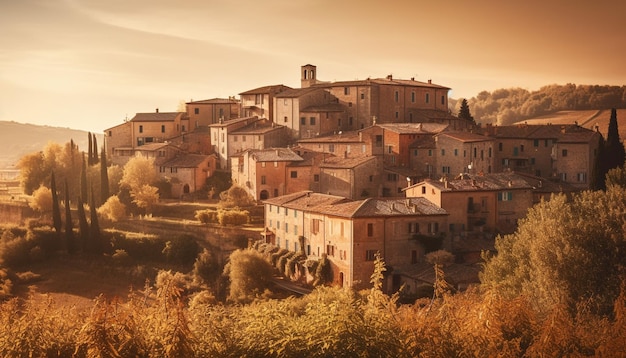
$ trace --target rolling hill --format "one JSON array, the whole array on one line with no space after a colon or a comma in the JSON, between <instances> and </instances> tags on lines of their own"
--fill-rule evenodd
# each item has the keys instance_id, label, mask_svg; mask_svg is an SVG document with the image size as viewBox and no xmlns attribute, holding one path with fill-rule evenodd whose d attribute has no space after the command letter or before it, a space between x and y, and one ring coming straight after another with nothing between
<instances>
[{"instance_id":1,"label":"rolling hill","mask_svg":"<svg viewBox=\"0 0 626 358\"><path fill-rule=\"evenodd\" d=\"M23 155L35 152L40 151L50 142L54 142L60 144L64 144L72 140L77 144L80 150L88 151L88 132L80 130L58 127L45 126L21 123L10 121L0 121L0 169L13 168L18 161ZM97 134L98 145L101 146L103 142L103 138L102 134Z\"/></svg>"},{"instance_id":2,"label":"rolling hill","mask_svg":"<svg viewBox=\"0 0 626 358\"><path fill-rule=\"evenodd\" d=\"M608 126L611 114L611 110L579 110L561 111L551 114L545 115L530 119L520 121L514 124L526 123L530 125L547 124L559 125L562 124L572 124L577 123L584 128L595 129L596 125L599 131L606 139L608 130ZM626 109L617 109L618 128L621 141L626 140Z\"/></svg>"}]
</instances>

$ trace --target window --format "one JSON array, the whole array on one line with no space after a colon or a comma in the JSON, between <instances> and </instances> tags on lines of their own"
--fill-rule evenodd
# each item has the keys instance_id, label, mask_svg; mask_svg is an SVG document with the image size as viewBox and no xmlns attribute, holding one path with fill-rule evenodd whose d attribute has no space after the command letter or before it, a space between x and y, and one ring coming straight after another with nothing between
<instances>
[{"instance_id":1,"label":"window","mask_svg":"<svg viewBox=\"0 0 626 358\"><path fill-rule=\"evenodd\" d=\"M284 230L287 234L288 230L288 224L286 221Z\"/></svg>"},{"instance_id":2,"label":"window","mask_svg":"<svg viewBox=\"0 0 626 358\"><path fill-rule=\"evenodd\" d=\"M433 234L438 232L439 231L439 227L437 222L433 222L435 223L429 223L428 226L428 233L429 233Z\"/></svg>"},{"instance_id":3,"label":"window","mask_svg":"<svg viewBox=\"0 0 626 358\"><path fill-rule=\"evenodd\" d=\"M399 113L397 110L395 113L395 118L398 119L399 117Z\"/></svg>"},{"instance_id":4,"label":"window","mask_svg":"<svg viewBox=\"0 0 626 358\"><path fill-rule=\"evenodd\" d=\"M365 96L365 94L363 93L361 93L361 99L363 100Z\"/></svg>"},{"instance_id":5,"label":"window","mask_svg":"<svg viewBox=\"0 0 626 358\"><path fill-rule=\"evenodd\" d=\"M334 153L335 149L334 148L334 144L329 144L329 151L330 153Z\"/></svg>"},{"instance_id":6,"label":"window","mask_svg":"<svg viewBox=\"0 0 626 358\"><path fill-rule=\"evenodd\" d=\"M393 153L393 149L391 148L393 148L390 144L388 147L388 153L391 154Z\"/></svg>"},{"instance_id":7,"label":"window","mask_svg":"<svg viewBox=\"0 0 626 358\"><path fill-rule=\"evenodd\" d=\"M197 115L199 114L199 108L194 108L194 114Z\"/></svg>"},{"instance_id":8,"label":"window","mask_svg":"<svg viewBox=\"0 0 626 358\"><path fill-rule=\"evenodd\" d=\"M264 168L266 167L266 162L261 162L261 167Z\"/></svg>"},{"instance_id":9,"label":"window","mask_svg":"<svg viewBox=\"0 0 626 358\"><path fill-rule=\"evenodd\" d=\"M511 201L512 199L512 192L502 192L498 193L498 201Z\"/></svg>"},{"instance_id":10,"label":"window","mask_svg":"<svg viewBox=\"0 0 626 358\"><path fill-rule=\"evenodd\" d=\"M234 135L236 136L233 136L233 141L236 142L238 141L238 136Z\"/></svg>"},{"instance_id":11,"label":"window","mask_svg":"<svg viewBox=\"0 0 626 358\"><path fill-rule=\"evenodd\" d=\"M376 257L377 250L366 250L365 256L365 260L368 261L375 261Z\"/></svg>"},{"instance_id":12,"label":"window","mask_svg":"<svg viewBox=\"0 0 626 358\"><path fill-rule=\"evenodd\" d=\"M413 154L414 156L418 156L418 149L414 149Z\"/></svg>"},{"instance_id":13,"label":"window","mask_svg":"<svg viewBox=\"0 0 626 358\"><path fill-rule=\"evenodd\" d=\"M264 185L266 184L266 177L267 176L263 175L261 177L261 184Z\"/></svg>"},{"instance_id":14,"label":"window","mask_svg":"<svg viewBox=\"0 0 626 358\"><path fill-rule=\"evenodd\" d=\"M450 174L450 166L443 166L442 169L442 173L445 174Z\"/></svg>"},{"instance_id":15,"label":"window","mask_svg":"<svg viewBox=\"0 0 626 358\"><path fill-rule=\"evenodd\" d=\"M140 125L139 128L139 133L143 133L143 125Z\"/></svg>"},{"instance_id":16,"label":"window","mask_svg":"<svg viewBox=\"0 0 626 358\"><path fill-rule=\"evenodd\" d=\"M314 125L316 124L316 120L315 117L310 117L310 125Z\"/></svg>"},{"instance_id":17,"label":"window","mask_svg":"<svg viewBox=\"0 0 626 358\"><path fill-rule=\"evenodd\" d=\"M454 156L458 156L458 149L454 149Z\"/></svg>"},{"instance_id":18,"label":"window","mask_svg":"<svg viewBox=\"0 0 626 358\"><path fill-rule=\"evenodd\" d=\"M327 245L326 248L326 252L328 256L334 256L335 248L335 246L333 245Z\"/></svg>"},{"instance_id":19,"label":"window","mask_svg":"<svg viewBox=\"0 0 626 358\"><path fill-rule=\"evenodd\" d=\"M185 132L186 130L186 128L184 124L182 127L182 131Z\"/></svg>"},{"instance_id":20,"label":"window","mask_svg":"<svg viewBox=\"0 0 626 358\"><path fill-rule=\"evenodd\" d=\"M500 142L498 144L498 149L499 151L503 151L503 144L504 143Z\"/></svg>"},{"instance_id":21,"label":"window","mask_svg":"<svg viewBox=\"0 0 626 358\"><path fill-rule=\"evenodd\" d=\"M399 92L397 91L395 91L394 96L395 102L399 102Z\"/></svg>"},{"instance_id":22,"label":"window","mask_svg":"<svg viewBox=\"0 0 626 358\"><path fill-rule=\"evenodd\" d=\"M301 117L300 120L300 124L302 125L306 125L306 117Z\"/></svg>"},{"instance_id":23,"label":"window","mask_svg":"<svg viewBox=\"0 0 626 358\"><path fill-rule=\"evenodd\" d=\"M433 153L432 149L429 149L428 152L428 156L431 157L432 157Z\"/></svg>"},{"instance_id":24,"label":"window","mask_svg":"<svg viewBox=\"0 0 626 358\"><path fill-rule=\"evenodd\" d=\"M375 138L375 146L378 147L382 147L383 143L383 136L381 135L376 135Z\"/></svg>"},{"instance_id":25,"label":"window","mask_svg":"<svg viewBox=\"0 0 626 358\"><path fill-rule=\"evenodd\" d=\"M416 96L414 91L412 92L411 93L411 102L414 103L416 99Z\"/></svg>"},{"instance_id":26,"label":"window","mask_svg":"<svg viewBox=\"0 0 626 358\"><path fill-rule=\"evenodd\" d=\"M524 152L524 145L522 145L524 144L520 145L520 152Z\"/></svg>"},{"instance_id":27,"label":"window","mask_svg":"<svg viewBox=\"0 0 626 358\"><path fill-rule=\"evenodd\" d=\"M445 96L442 95L441 98L441 104L444 105L445 105Z\"/></svg>"},{"instance_id":28,"label":"window","mask_svg":"<svg viewBox=\"0 0 626 358\"><path fill-rule=\"evenodd\" d=\"M581 172L577 174L577 178L578 182L584 183L585 182L587 177L586 173L582 172Z\"/></svg>"},{"instance_id":29,"label":"window","mask_svg":"<svg viewBox=\"0 0 626 358\"><path fill-rule=\"evenodd\" d=\"M219 110L219 116L220 118L224 116L224 110L225 109L221 108Z\"/></svg>"},{"instance_id":30,"label":"window","mask_svg":"<svg viewBox=\"0 0 626 358\"><path fill-rule=\"evenodd\" d=\"M539 141L538 139L534 139L533 144L534 147L538 147L539 145Z\"/></svg>"},{"instance_id":31,"label":"window","mask_svg":"<svg viewBox=\"0 0 626 358\"><path fill-rule=\"evenodd\" d=\"M274 161L273 164L275 168L278 167L278 162L276 161Z\"/></svg>"},{"instance_id":32,"label":"window","mask_svg":"<svg viewBox=\"0 0 626 358\"><path fill-rule=\"evenodd\" d=\"M319 233L319 226L320 220L318 219L311 219L311 231L314 235L315 234Z\"/></svg>"},{"instance_id":33,"label":"window","mask_svg":"<svg viewBox=\"0 0 626 358\"><path fill-rule=\"evenodd\" d=\"M562 152L562 157L567 157L568 152L567 149L563 149Z\"/></svg>"},{"instance_id":34,"label":"window","mask_svg":"<svg viewBox=\"0 0 626 358\"><path fill-rule=\"evenodd\" d=\"M288 208L283 209L285 210L285 215L288 215Z\"/></svg>"},{"instance_id":35,"label":"window","mask_svg":"<svg viewBox=\"0 0 626 358\"><path fill-rule=\"evenodd\" d=\"M567 173L561 173L560 175L561 181L566 182L567 180Z\"/></svg>"},{"instance_id":36,"label":"window","mask_svg":"<svg viewBox=\"0 0 626 358\"><path fill-rule=\"evenodd\" d=\"M277 221L276 225L278 226L276 226L277 230L280 230L280 223L281 222Z\"/></svg>"},{"instance_id":37,"label":"window","mask_svg":"<svg viewBox=\"0 0 626 358\"><path fill-rule=\"evenodd\" d=\"M313 178L314 182L319 182L320 178L319 174L314 174Z\"/></svg>"},{"instance_id":38,"label":"window","mask_svg":"<svg viewBox=\"0 0 626 358\"><path fill-rule=\"evenodd\" d=\"M367 235L368 237L372 237L373 235L373 223L368 223L367 226Z\"/></svg>"},{"instance_id":39,"label":"window","mask_svg":"<svg viewBox=\"0 0 626 358\"><path fill-rule=\"evenodd\" d=\"M370 175L369 178L369 182L373 182L373 175Z\"/></svg>"},{"instance_id":40,"label":"window","mask_svg":"<svg viewBox=\"0 0 626 358\"><path fill-rule=\"evenodd\" d=\"M242 142L245 142L246 140L246 136L244 135L242 135Z\"/></svg>"},{"instance_id":41,"label":"window","mask_svg":"<svg viewBox=\"0 0 626 358\"><path fill-rule=\"evenodd\" d=\"M388 175L387 180L390 181L395 181L393 182L397 181L397 179L398 175L394 173L388 173Z\"/></svg>"},{"instance_id":42,"label":"window","mask_svg":"<svg viewBox=\"0 0 626 358\"><path fill-rule=\"evenodd\" d=\"M425 96L425 103L429 103L429 99L430 99L429 93L426 93Z\"/></svg>"},{"instance_id":43,"label":"window","mask_svg":"<svg viewBox=\"0 0 626 358\"><path fill-rule=\"evenodd\" d=\"M293 178L297 178L297 171L291 171L290 173L290 177Z\"/></svg>"},{"instance_id":44,"label":"window","mask_svg":"<svg viewBox=\"0 0 626 358\"><path fill-rule=\"evenodd\" d=\"M421 192L422 194L426 194L426 187L424 186L421 187Z\"/></svg>"},{"instance_id":45,"label":"window","mask_svg":"<svg viewBox=\"0 0 626 358\"><path fill-rule=\"evenodd\" d=\"M161 125L161 133L165 133L165 125Z\"/></svg>"},{"instance_id":46,"label":"window","mask_svg":"<svg viewBox=\"0 0 626 358\"><path fill-rule=\"evenodd\" d=\"M445 149L441 149L441 156L445 156Z\"/></svg>"},{"instance_id":47,"label":"window","mask_svg":"<svg viewBox=\"0 0 626 358\"><path fill-rule=\"evenodd\" d=\"M294 211L294 218L297 218L297 213L298 213L295 209Z\"/></svg>"},{"instance_id":48,"label":"window","mask_svg":"<svg viewBox=\"0 0 626 358\"><path fill-rule=\"evenodd\" d=\"M419 233L419 223L408 223L408 233Z\"/></svg>"},{"instance_id":49,"label":"window","mask_svg":"<svg viewBox=\"0 0 626 358\"><path fill-rule=\"evenodd\" d=\"M349 95L350 93L350 88L348 87L344 87L344 95Z\"/></svg>"},{"instance_id":50,"label":"window","mask_svg":"<svg viewBox=\"0 0 626 358\"><path fill-rule=\"evenodd\" d=\"M288 121L288 117L286 116L284 116L284 122L287 123Z\"/></svg>"}]
</instances>

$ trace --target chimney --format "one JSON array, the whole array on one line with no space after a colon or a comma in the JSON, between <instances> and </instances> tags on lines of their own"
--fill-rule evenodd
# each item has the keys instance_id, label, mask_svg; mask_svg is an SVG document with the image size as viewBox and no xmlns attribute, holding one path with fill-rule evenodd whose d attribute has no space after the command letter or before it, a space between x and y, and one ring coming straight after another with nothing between
<instances>
[{"instance_id":1,"label":"chimney","mask_svg":"<svg viewBox=\"0 0 626 358\"><path fill-rule=\"evenodd\" d=\"M434 81L429 79L428 82L428 84L432 84L433 82Z\"/></svg>"},{"instance_id":2,"label":"chimney","mask_svg":"<svg viewBox=\"0 0 626 358\"><path fill-rule=\"evenodd\" d=\"M156 113L159 113L159 108L156 108Z\"/></svg>"},{"instance_id":3,"label":"chimney","mask_svg":"<svg viewBox=\"0 0 626 358\"><path fill-rule=\"evenodd\" d=\"M389 74L387 77L388 80L392 80L393 79L392 74Z\"/></svg>"},{"instance_id":4,"label":"chimney","mask_svg":"<svg viewBox=\"0 0 626 358\"><path fill-rule=\"evenodd\" d=\"M411 77L411 81L414 81L416 79L413 77Z\"/></svg>"}]
</instances>

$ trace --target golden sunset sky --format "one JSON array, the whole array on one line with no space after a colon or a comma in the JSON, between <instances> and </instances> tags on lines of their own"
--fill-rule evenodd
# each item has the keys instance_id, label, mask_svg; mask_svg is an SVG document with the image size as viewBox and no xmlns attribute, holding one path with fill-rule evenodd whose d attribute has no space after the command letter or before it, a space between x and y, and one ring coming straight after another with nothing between
<instances>
[{"instance_id":1,"label":"golden sunset sky","mask_svg":"<svg viewBox=\"0 0 626 358\"><path fill-rule=\"evenodd\" d=\"M223 98L266 85L282 84L293 87L300 87L300 66L309 63L317 66L319 80L332 81L385 77L390 74L398 78L428 81L452 88L450 98L471 98L483 90L518 87L534 90L551 83L626 85L626 1L526 0L522 1L490 0L463 1L287 0L248 1L214 0L0 0L0 120L75 128L100 133L139 112L175 111L181 101Z\"/></svg>"}]
</instances>

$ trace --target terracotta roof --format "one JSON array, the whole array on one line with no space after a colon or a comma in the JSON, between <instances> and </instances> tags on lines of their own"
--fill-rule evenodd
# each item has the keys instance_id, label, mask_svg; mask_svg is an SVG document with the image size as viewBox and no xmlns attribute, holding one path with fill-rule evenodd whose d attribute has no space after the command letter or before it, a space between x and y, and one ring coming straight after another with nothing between
<instances>
[{"instance_id":1,"label":"terracotta roof","mask_svg":"<svg viewBox=\"0 0 626 358\"><path fill-rule=\"evenodd\" d=\"M278 85L273 85L265 86L239 93L239 95L261 94L276 94L286 90L288 90L292 88L281 84Z\"/></svg>"},{"instance_id":2,"label":"terracotta roof","mask_svg":"<svg viewBox=\"0 0 626 358\"><path fill-rule=\"evenodd\" d=\"M248 150L253 158L258 162L288 161L301 161L304 159L288 148L270 148L268 149Z\"/></svg>"},{"instance_id":3,"label":"terracotta roof","mask_svg":"<svg viewBox=\"0 0 626 358\"><path fill-rule=\"evenodd\" d=\"M403 134L430 134L439 133L445 130L448 126L447 124L433 123L385 123L383 124L376 124L375 126L398 133Z\"/></svg>"},{"instance_id":4,"label":"terracotta roof","mask_svg":"<svg viewBox=\"0 0 626 358\"><path fill-rule=\"evenodd\" d=\"M208 158L210 157L209 155L191 154L185 154L187 155L182 155L172 159L160 165L160 166L167 167L190 168L195 168Z\"/></svg>"},{"instance_id":5,"label":"terracotta roof","mask_svg":"<svg viewBox=\"0 0 626 358\"><path fill-rule=\"evenodd\" d=\"M416 149L425 148L430 148L428 149L436 148L434 137L430 135L423 135L425 136L421 136L414 141L409 145L409 148L418 148Z\"/></svg>"},{"instance_id":6,"label":"terracotta roof","mask_svg":"<svg viewBox=\"0 0 626 358\"><path fill-rule=\"evenodd\" d=\"M533 189L534 187L521 176L515 173L511 172L509 173L493 173L482 175L460 174L457 178L444 180L438 180L426 179L424 182L416 184L410 187L418 186L424 183L428 183L438 188L443 192L460 191L493 191L523 189Z\"/></svg>"},{"instance_id":7,"label":"terracotta roof","mask_svg":"<svg viewBox=\"0 0 626 358\"><path fill-rule=\"evenodd\" d=\"M435 84L431 83L418 81L414 80L396 79L391 78L379 78L373 79L369 78L364 80L342 81L332 82L319 82L311 86L320 87L328 87L351 86L357 86L380 85L397 85L413 87L423 87L449 90L450 88Z\"/></svg>"},{"instance_id":8,"label":"terracotta roof","mask_svg":"<svg viewBox=\"0 0 626 358\"><path fill-rule=\"evenodd\" d=\"M356 131L347 131L339 133L323 136L318 136L320 137L302 139L298 140L298 143L327 143L331 142L336 143L347 142L354 143L358 143L362 142L358 132Z\"/></svg>"},{"instance_id":9,"label":"terracotta roof","mask_svg":"<svg viewBox=\"0 0 626 358\"><path fill-rule=\"evenodd\" d=\"M335 156L330 157L326 157L323 162L319 163L319 168L328 168L347 169L354 168L373 160L375 161L377 158L372 156L368 157L351 157L347 158Z\"/></svg>"},{"instance_id":10,"label":"terracotta roof","mask_svg":"<svg viewBox=\"0 0 626 358\"><path fill-rule=\"evenodd\" d=\"M179 149L172 145L173 144L163 142L160 142L156 143L148 143L141 146L136 147L136 150L141 151L155 151L169 146L177 149Z\"/></svg>"},{"instance_id":11,"label":"terracotta roof","mask_svg":"<svg viewBox=\"0 0 626 358\"><path fill-rule=\"evenodd\" d=\"M244 121L256 121L258 120L258 116L253 116L249 117L242 117L223 121L222 123L214 123L209 125L209 127L225 127Z\"/></svg>"},{"instance_id":12,"label":"terracotta roof","mask_svg":"<svg viewBox=\"0 0 626 358\"><path fill-rule=\"evenodd\" d=\"M239 100L235 99L214 98L213 99L209 99L196 101L192 101L185 103L188 104L235 104L239 103Z\"/></svg>"},{"instance_id":13,"label":"terracotta roof","mask_svg":"<svg viewBox=\"0 0 626 358\"><path fill-rule=\"evenodd\" d=\"M565 125L553 125L549 124L545 125L537 125L517 124L519 125L503 126L488 126L484 128L486 135L492 136L498 138L513 138L536 139L556 139L568 137L572 138L578 138L576 140L589 141L596 131L581 127L575 124Z\"/></svg>"},{"instance_id":14,"label":"terracotta roof","mask_svg":"<svg viewBox=\"0 0 626 358\"><path fill-rule=\"evenodd\" d=\"M164 122L173 121L180 115L185 114L185 112L153 112L149 113L137 113L130 121L137 122Z\"/></svg>"},{"instance_id":15,"label":"terracotta roof","mask_svg":"<svg viewBox=\"0 0 626 358\"><path fill-rule=\"evenodd\" d=\"M283 128L284 126L280 125L276 125L275 123L265 119L263 120L259 120L238 129L232 131L227 134L230 135L255 134L262 134Z\"/></svg>"},{"instance_id":16,"label":"terracotta roof","mask_svg":"<svg viewBox=\"0 0 626 358\"><path fill-rule=\"evenodd\" d=\"M439 207L425 198L405 198L383 199L373 199L365 199L365 203L359 207L357 211L352 214L353 217L389 216L402 216L425 215L447 215L447 211Z\"/></svg>"},{"instance_id":17,"label":"terracotta roof","mask_svg":"<svg viewBox=\"0 0 626 358\"><path fill-rule=\"evenodd\" d=\"M350 200L343 197L325 194L317 193L310 191L303 191L269 199L264 201L264 203L283 206L289 208L310 211L317 207L349 201Z\"/></svg>"},{"instance_id":18,"label":"terracotta roof","mask_svg":"<svg viewBox=\"0 0 626 358\"><path fill-rule=\"evenodd\" d=\"M469 132L459 131L448 131L442 132L435 136L447 136L456 140L467 143L472 142L478 142L493 141L493 138L486 136Z\"/></svg>"},{"instance_id":19,"label":"terracotta roof","mask_svg":"<svg viewBox=\"0 0 626 358\"><path fill-rule=\"evenodd\" d=\"M320 88L309 87L307 88L293 88L287 89L275 95L275 98L296 98L309 93L317 91L322 91L322 89Z\"/></svg>"}]
</instances>

